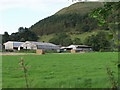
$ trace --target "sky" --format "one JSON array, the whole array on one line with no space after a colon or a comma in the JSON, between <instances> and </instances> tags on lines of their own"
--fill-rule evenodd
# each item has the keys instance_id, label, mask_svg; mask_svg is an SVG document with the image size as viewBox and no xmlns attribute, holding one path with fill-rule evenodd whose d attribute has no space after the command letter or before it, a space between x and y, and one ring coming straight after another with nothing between
<instances>
[{"instance_id":1,"label":"sky","mask_svg":"<svg viewBox=\"0 0 120 90\"><path fill-rule=\"evenodd\" d=\"M45 18L54 14L58 11L65 7L67 7L74 3L77 3L74 1L73 3L72 0L0 0L0 34L2 34L6 31L10 34L16 32L17 32L19 27L25 27L29 28L30 26L34 24L40 20ZM95 1L97 0L93 0L91 1Z\"/></svg>"},{"instance_id":2,"label":"sky","mask_svg":"<svg viewBox=\"0 0 120 90\"><path fill-rule=\"evenodd\" d=\"M0 34L2 34L6 31L10 34L14 32L17 32L19 27L25 27L29 28L29 27L37 22L42 19L52 15L61 9L70 5L74 3L76 3L69 0L0 0Z\"/></svg>"}]
</instances>

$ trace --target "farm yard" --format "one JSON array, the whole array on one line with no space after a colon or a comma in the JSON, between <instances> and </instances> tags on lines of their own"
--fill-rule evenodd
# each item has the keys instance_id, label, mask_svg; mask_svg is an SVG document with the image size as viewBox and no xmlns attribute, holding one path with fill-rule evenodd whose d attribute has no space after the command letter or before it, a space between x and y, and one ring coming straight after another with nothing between
<instances>
[{"instance_id":1,"label":"farm yard","mask_svg":"<svg viewBox=\"0 0 120 90\"><path fill-rule=\"evenodd\" d=\"M111 82L107 73L107 72L106 68L109 67L114 73L113 72L116 82L117 80L118 74L116 62L118 61L118 53L116 52L89 52L91 53L72 54L55 54L35 55L3 55L2 58L2 77L3 81L2 82L3 88L24 88L26 87L25 82L23 70L17 69L21 67L19 64L21 56L23 59L24 57L25 63L27 63L30 68L28 68L28 72L27 72L29 84L29 88L111 88L112 86Z\"/></svg>"}]
</instances>

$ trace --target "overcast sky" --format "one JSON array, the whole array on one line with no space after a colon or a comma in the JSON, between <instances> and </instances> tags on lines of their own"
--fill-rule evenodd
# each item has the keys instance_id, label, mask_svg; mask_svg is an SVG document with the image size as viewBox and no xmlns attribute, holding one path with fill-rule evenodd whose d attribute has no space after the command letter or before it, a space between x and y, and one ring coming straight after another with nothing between
<instances>
[{"instance_id":1,"label":"overcast sky","mask_svg":"<svg viewBox=\"0 0 120 90\"><path fill-rule=\"evenodd\" d=\"M26 27L30 28L29 27L34 24L40 20L44 18L52 15L61 9L70 5L76 2L74 2L67 0L0 0L0 34L2 34L6 31L10 34L14 32L17 32L19 27L24 26L22 27Z\"/></svg>"},{"instance_id":2,"label":"overcast sky","mask_svg":"<svg viewBox=\"0 0 120 90\"><path fill-rule=\"evenodd\" d=\"M28 27L28 28L32 25L34 24L40 20L44 18L52 15L61 9L70 5L74 3L75 3L77 2L72 2L72 0L0 0L0 34L2 34L6 31L10 34L14 32L17 32L19 27ZM94 1L96 0L92 0Z\"/></svg>"}]
</instances>

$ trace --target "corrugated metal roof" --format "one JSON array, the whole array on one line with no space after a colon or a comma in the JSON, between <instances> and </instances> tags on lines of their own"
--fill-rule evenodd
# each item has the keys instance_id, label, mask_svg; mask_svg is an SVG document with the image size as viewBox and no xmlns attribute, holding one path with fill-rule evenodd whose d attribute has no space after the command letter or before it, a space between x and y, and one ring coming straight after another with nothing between
<instances>
[{"instance_id":1,"label":"corrugated metal roof","mask_svg":"<svg viewBox=\"0 0 120 90\"><path fill-rule=\"evenodd\" d=\"M24 43L24 42L12 41L9 41L7 42L6 43ZM5 44L5 43L4 43L4 44Z\"/></svg>"},{"instance_id":2,"label":"corrugated metal roof","mask_svg":"<svg viewBox=\"0 0 120 90\"><path fill-rule=\"evenodd\" d=\"M90 47L92 46L82 45L73 45L76 47Z\"/></svg>"},{"instance_id":3,"label":"corrugated metal roof","mask_svg":"<svg viewBox=\"0 0 120 90\"><path fill-rule=\"evenodd\" d=\"M22 42L13 42L13 46L16 47L18 47L24 43Z\"/></svg>"},{"instance_id":4,"label":"corrugated metal roof","mask_svg":"<svg viewBox=\"0 0 120 90\"><path fill-rule=\"evenodd\" d=\"M30 41L26 41L26 43L29 42L36 45L42 45L53 46L57 46L57 45L50 43L37 42Z\"/></svg>"},{"instance_id":5,"label":"corrugated metal roof","mask_svg":"<svg viewBox=\"0 0 120 90\"><path fill-rule=\"evenodd\" d=\"M21 42L13 41L9 41L5 43L4 44L4 45L9 43L13 43L14 46L17 47L24 43L25 42Z\"/></svg>"},{"instance_id":6,"label":"corrugated metal roof","mask_svg":"<svg viewBox=\"0 0 120 90\"><path fill-rule=\"evenodd\" d=\"M71 45L66 48L69 48L73 46L78 47L90 47L92 46L82 45Z\"/></svg>"}]
</instances>

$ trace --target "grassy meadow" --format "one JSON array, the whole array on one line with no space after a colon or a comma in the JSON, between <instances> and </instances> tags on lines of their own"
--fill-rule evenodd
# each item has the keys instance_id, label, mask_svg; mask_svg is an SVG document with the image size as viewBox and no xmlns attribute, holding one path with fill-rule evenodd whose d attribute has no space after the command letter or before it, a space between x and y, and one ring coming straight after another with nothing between
<instances>
[{"instance_id":1,"label":"grassy meadow","mask_svg":"<svg viewBox=\"0 0 120 90\"><path fill-rule=\"evenodd\" d=\"M117 62L118 58L118 53L112 52L94 52L92 53L71 54L55 54L35 55L28 55L8 56L2 56L2 74L3 80L2 82L3 88L25 88L25 82L24 77L23 70L19 70L17 69L21 66L18 63L20 62L19 58L23 57L28 65L28 66L32 66L28 69L28 73L29 87L32 88L111 88L111 83L109 79L109 75L107 73L106 68L108 65L113 72L114 70L114 74L116 81L117 79L118 72L117 70L117 66L114 64Z\"/></svg>"}]
</instances>

